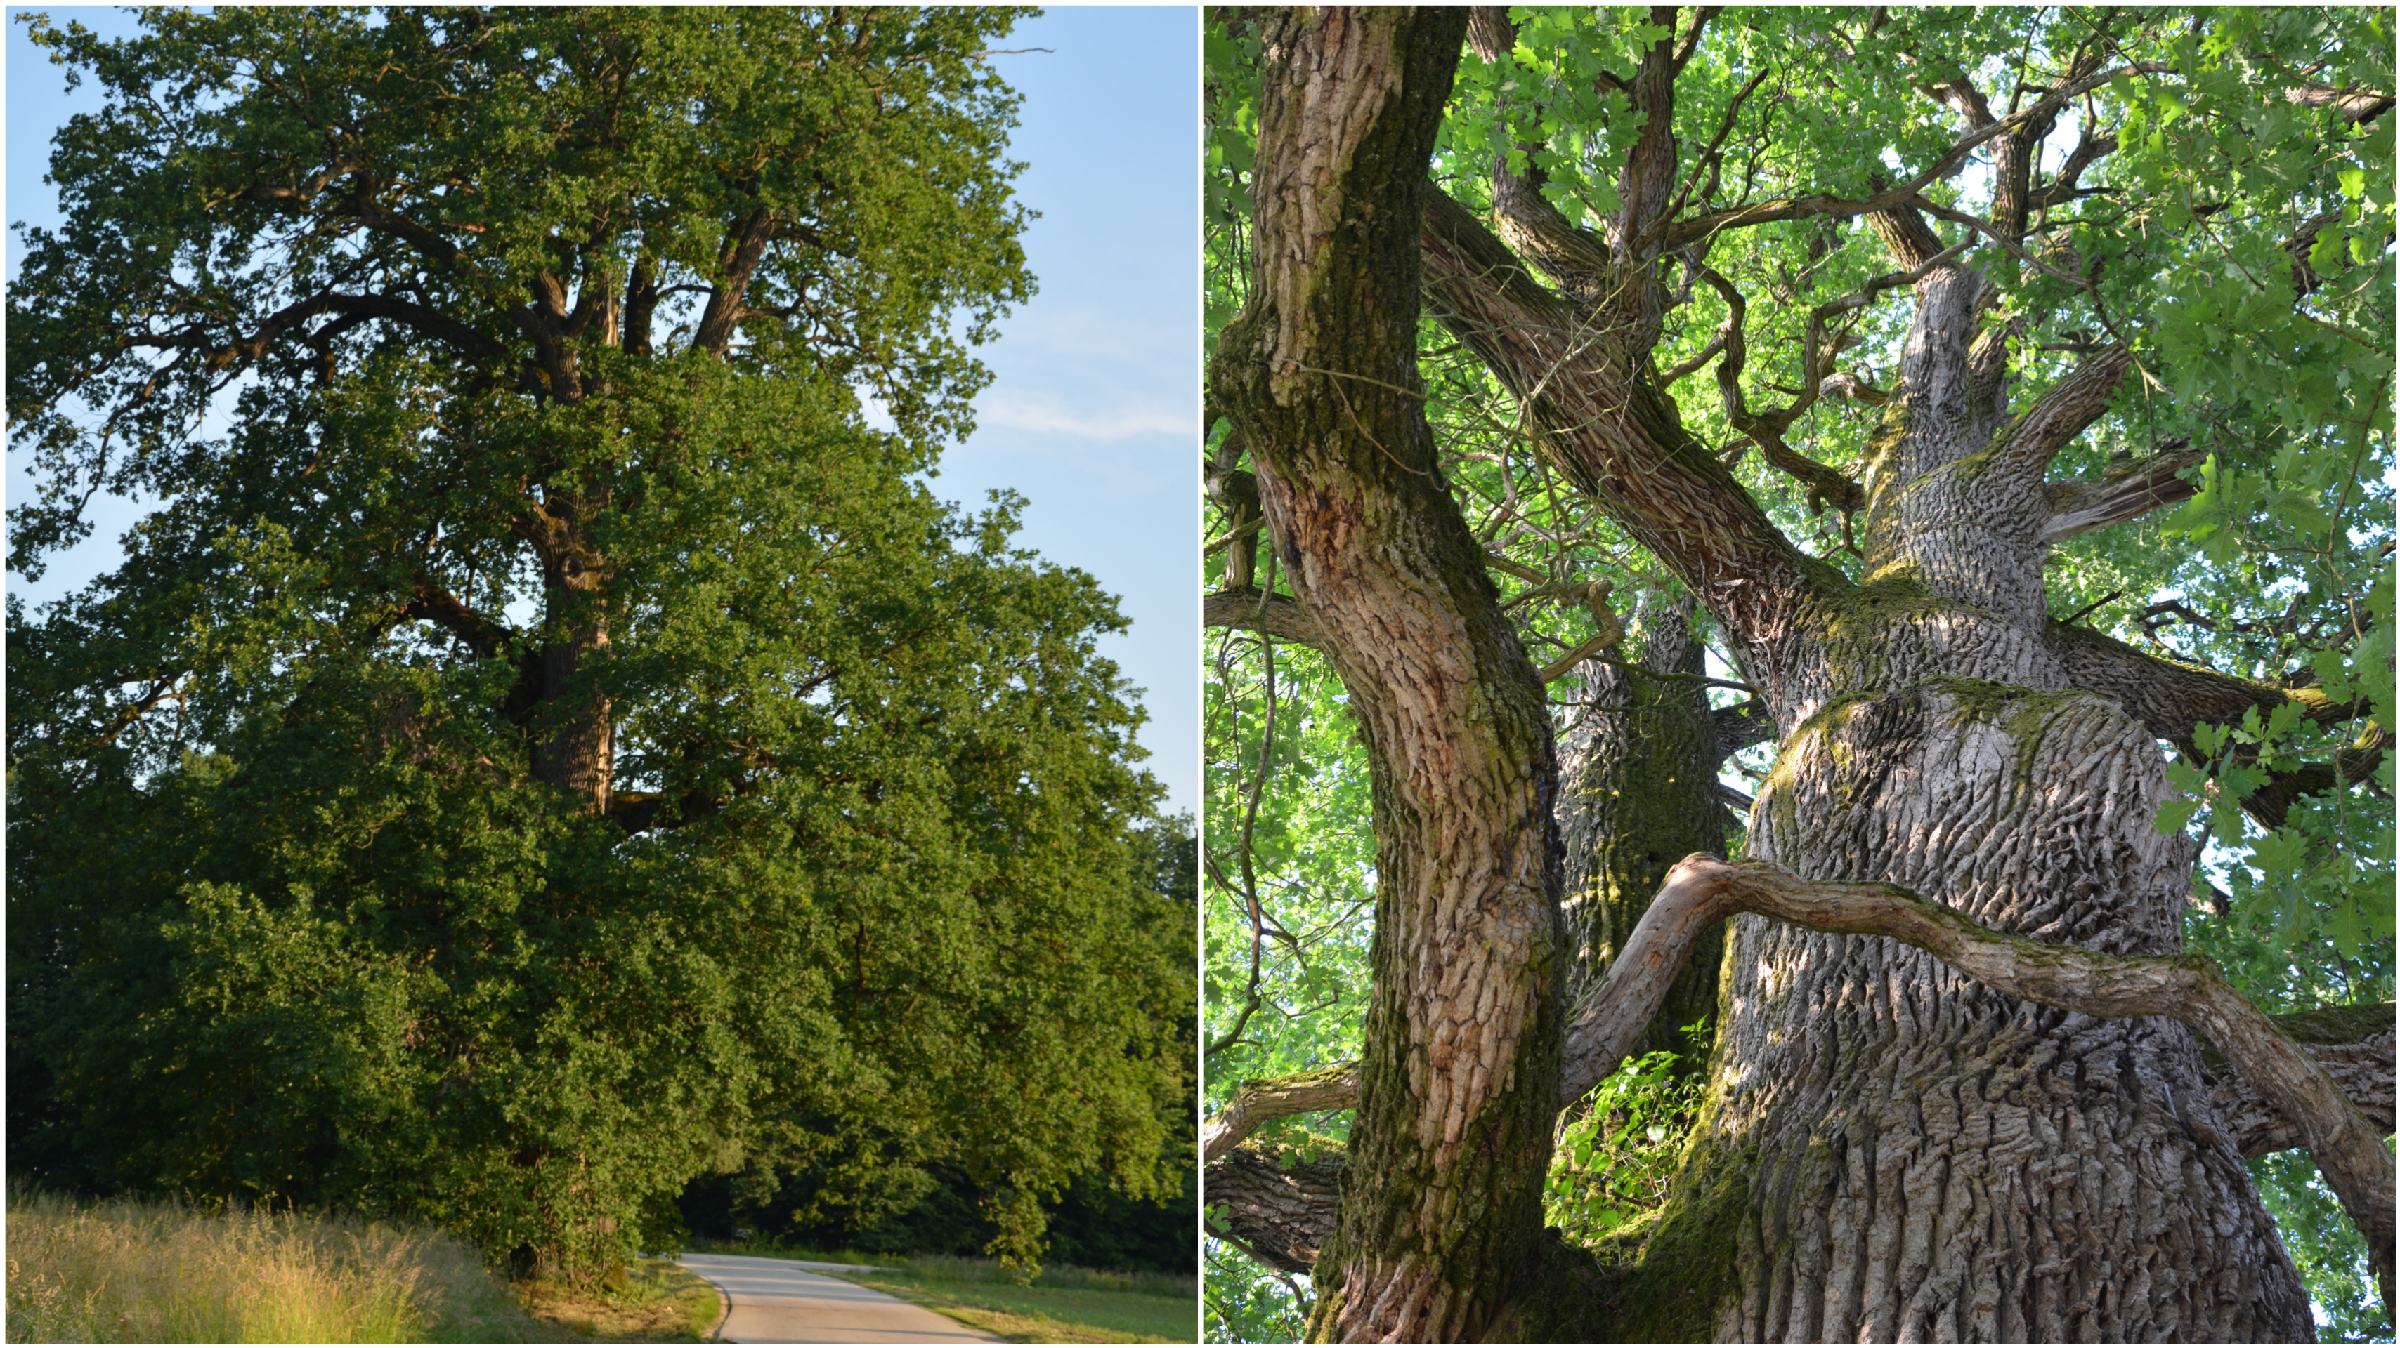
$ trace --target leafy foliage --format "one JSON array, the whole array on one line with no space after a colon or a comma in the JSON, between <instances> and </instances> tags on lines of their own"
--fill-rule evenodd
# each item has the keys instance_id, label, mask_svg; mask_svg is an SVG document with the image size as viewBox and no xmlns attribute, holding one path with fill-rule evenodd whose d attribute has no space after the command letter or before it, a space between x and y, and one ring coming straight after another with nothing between
<instances>
[{"instance_id":1,"label":"leafy foliage","mask_svg":"<svg viewBox=\"0 0 2400 1348\"><path fill-rule=\"evenodd\" d=\"M2305 1152L2293 1151L2266 1156L2248 1164L2285 1246L2311 1290L2321 1341L2390 1342L2394 1333L2390 1311L2379 1304L2372 1265L2351 1224Z\"/></svg>"},{"instance_id":2,"label":"leafy foliage","mask_svg":"<svg viewBox=\"0 0 2400 1348\"><path fill-rule=\"evenodd\" d=\"M1689 1071L1677 1070L1678 1054L1657 1051L1631 1057L1580 1101L1560 1133L1545 1194L1545 1220L1569 1241L1594 1247L1642 1214L1661 1207L1700 1102L1706 1079ZM1705 1044L1706 1025L1684 1027L1689 1036Z\"/></svg>"}]
</instances>

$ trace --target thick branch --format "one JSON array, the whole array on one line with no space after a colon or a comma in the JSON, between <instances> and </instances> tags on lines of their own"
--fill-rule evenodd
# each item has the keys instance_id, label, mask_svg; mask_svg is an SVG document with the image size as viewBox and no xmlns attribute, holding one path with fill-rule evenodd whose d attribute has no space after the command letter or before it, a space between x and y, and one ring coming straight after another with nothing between
<instances>
[{"instance_id":1,"label":"thick branch","mask_svg":"<svg viewBox=\"0 0 2400 1348\"><path fill-rule=\"evenodd\" d=\"M773 214L760 207L730 231L722 247L719 260L720 277L710 291L709 298L693 337L692 350L721 358L741 320L749 313L744 304L748 287L777 229Z\"/></svg>"},{"instance_id":2,"label":"thick branch","mask_svg":"<svg viewBox=\"0 0 2400 1348\"><path fill-rule=\"evenodd\" d=\"M1650 380L1648 354L1615 350L1616 333L1589 324L1569 305L1537 283L1518 260L1472 214L1439 190L1428 193L1423 248L1428 309L1509 387L1546 451L1746 643L1782 631L1796 607L1817 586L1819 573L1774 526L1719 460L1685 431L1670 399Z\"/></svg>"},{"instance_id":3,"label":"thick branch","mask_svg":"<svg viewBox=\"0 0 2400 1348\"><path fill-rule=\"evenodd\" d=\"M1254 631L1303 645L1321 646L1323 638L1316 621L1296 599L1283 594L1255 589L1218 591L1204 597L1204 626Z\"/></svg>"},{"instance_id":4,"label":"thick branch","mask_svg":"<svg viewBox=\"0 0 2400 1348\"><path fill-rule=\"evenodd\" d=\"M1360 1172L1395 1178L1348 1194L1338 1235L1340 1295L1318 1303L1312 1335L1473 1340L1508 1322L1522 1266L1504 1251L1537 1243L1558 1039L1555 772L1544 693L1484 570L1483 551L1445 486L1415 367L1425 174L1465 32L1462 12L1326 8L1272 18L1260 86L1251 286L1243 313L1220 333L1210 379L1218 402L1248 449L1279 570L1315 622L1368 745L1379 892L1354 1151ZM1453 1247L1444 1235L1463 1195L1479 1205L1487 1247ZM1440 933L1473 932L1426 959Z\"/></svg>"},{"instance_id":5,"label":"thick branch","mask_svg":"<svg viewBox=\"0 0 2400 1348\"><path fill-rule=\"evenodd\" d=\"M2075 686L2111 700L2159 739L2187 743L2196 724L2236 722L2252 707L2266 713L2286 702L2298 703L2304 718L2320 724L2342 720L2354 712L2353 706L2332 701L2316 688L2286 689L2151 655L2089 628L2053 620L2047 626L2043 637Z\"/></svg>"},{"instance_id":6,"label":"thick branch","mask_svg":"<svg viewBox=\"0 0 2400 1348\"><path fill-rule=\"evenodd\" d=\"M382 320L452 347L458 354L477 361L498 361L507 355L501 344L446 314L413 302L385 294L325 292L301 298L266 317L251 335L226 338L198 324L169 333L138 333L127 339L130 346L191 351L199 354L210 369L222 369L240 362L257 361L279 340L303 326L309 319L329 314L357 321Z\"/></svg>"},{"instance_id":7,"label":"thick branch","mask_svg":"<svg viewBox=\"0 0 2400 1348\"><path fill-rule=\"evenodd\" d=\"M2086 133L2050 181L2033 190L2028 197L2028 209L2037 213L2073 200L2083 193L2080 187L2081 176L2096 161L2119 148L2114 132Z\"/></svg>"},{"instance_id":8,"label":"thick branch","mask_svg":"<svg viewBox=\"0 0 2400 1348\"><path fill-rule=\"evenodd\" d=\"M2131 353L2121 349L2108 349L2092 355L2047 390L2023 416L2002 432L1994 451L1996 464L2021 471L2038 471L2105 412L2125 371L2131 366Z\"/></svg>"},{"instance_id":9,"label":"thick branch","mask_svg":"<svg viewBox=\"0 0 2400 1348\"><path fill-rule=\"evenodd\" d=\"M2331 761L2306 763L2286 770L2269 772L2267 782L2241 800L2242 809L2265 828L2278 828L2286 822L2291 806L2303 797L2365 780L2380 766L2392 743L2390 730L2376 725L2355 746L2338 751Z\"/></svg>"},{"instance_id":10,"label":"thick branch","mask_svg":"<svg viewBox=\"0 0 2400 1348\"><path fill-rule=\"evenodd\" d=\"M1531 142L1518 142L1514 149L1526 159L1522 172L1511 168L1507 152L1495 156L1491 178L1496 227L1507 243L1557 281L1579 295L1594 296L1612 269L1610 249L1603 241L1572 223L1542 194L1544 176L1532 156L1543 147ZM1515 44L1515 29L1503 6L1476 6L1471 10L1468 30L1469 46L1487 63L1508 58Z\"/></svg>"},{"instance_id":11,"label":"thick branch","mask_svg":"<svg viewBox=\"0 0 2400 1348\"><path fill-rule=\"evenodd\" d=\"M1711 717L1719 751L1722 755L1729 756L1743 749L1775 739L1777 728L1762 702L1755 698L1735 706L1712 709Z\"/></svg>"},{"instance_id":12,"label":"thick branch","mask_svg":"<svg viewBox=\"0 0 2400 1348\"><path fill-rule=\"evenodd\" d=\"M2285 89L2284 96L2289 103L2309 107L2333 106L2344 123L2355 126L2374 120L2395 105L2393 94L2358 87L2336 88L2319 85L2301 85Z\"/></svg>"},{"instance_id":13,"label":"thick branch","mask_svg":"<svg viewBox=\"0 0 2400 1348\"><path fill-rule=\"evenodd\" d=\"M1235 1240L1252 1257L1287 1272L1305 1274L1314 1266L1320 1249L1333 1232L1342 1159L1339 1153L1329 1159L1307 1160L1246 1146L1234 1148L1207 1167L1206 1188L1211 1233Z\"/></svg>"},{"instance_id":14,"label":"thick branch","mask_svg":"<svg viewBox=\"0 0 2400 1348\"><path fill-rule=\"evenodd\" d=\"M1669 206L1675 183L1676 150L1673 129L1673 86L1683 65L1669 42L1676 14L1673 6L1651 6L1648 18L1653 25L1668 31L1644 50L1630 94L1635 114L1644 120L1619 174L1620 222L1616 232L1617 253L1624 263L1640 262L1641 241L1653 237ZM1709 11L1696 15L1689 37L1696 42L1705 25Z\"/></svg>"},{"instance_id":15,"label":"thick branch","mask_svg":"<svg viewBox=\"0 0 2400 1348\"><path fill-rule=\"evenodd\" d=\"M2079 535L2135 519L2155 509L2188 500L2197 487L2179 475L2207 457L2199 450L2177 449L2113 468L2099 479L2044 484L2044 490L2051 512L2038 537L2042 544L2054 544Z\"/></svg>"},{"instance_id":16,"label":"thick branch","mask_svg":"<svg viewBox=\"0 0 2400 1348\"><path fill-rule=\"evenodd\" d=\"M1202 1133L1202 1160L1213 1163L1270 1120L1299 1113L1350 1108L1356 1104L1358 1082L1356 1064L1343 1064L1309 1073L1243 1083L1217 1117L1203 1124Z\"/></svg>"},{"instance_id":17,"label":"thick branch","mask_svg":"<svg viewBox=\"0 0 2400 1348\"><path fill-rule=\"evenodd\" d=\"M429 621L451 633L481 659L493 658L515 635L507 626L471 609L450 592L430 582L420 582L401 613L404 618Z\"/></svg>"},{"instance_id":18,"label":"thick branch","mask_svg":"<svg viewBox=\"0 0 2400 1348\"><path fill-rule=\"evenodd\" d=\"M2394 1129L2395 1006L2389 1002L2357 1007L2336 1007L2273 1017L2276 1029L2293 1042L2340 1087L2344 1095L2372 1126L2389 1135ZM2202 1055L2216 1111L2246 1158L2306 1145L2302 1130L2211 1049Z\"/></svg>"}]
</instances>

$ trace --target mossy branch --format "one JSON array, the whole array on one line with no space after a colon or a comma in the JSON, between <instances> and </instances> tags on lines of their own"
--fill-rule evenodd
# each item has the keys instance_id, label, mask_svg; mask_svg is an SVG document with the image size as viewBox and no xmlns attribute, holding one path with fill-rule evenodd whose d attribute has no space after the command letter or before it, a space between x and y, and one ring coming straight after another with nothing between
<instances>
[{"instance_id":1,"label":"mossy branch","mask_svg":"<svg viewBox=\"0 0 2400 1348\"><path fill-rule=\"evenodd\" d=\"M1357 1102L1357 1064L1347 1063L1313 1072L1243 1083L1219 1116L1204 1123L1202 1136L1204 1162L1216 1162L1257 1129L1273 1119L1299 1113L1350 1108Z\"/></svg>"}]
</instances>

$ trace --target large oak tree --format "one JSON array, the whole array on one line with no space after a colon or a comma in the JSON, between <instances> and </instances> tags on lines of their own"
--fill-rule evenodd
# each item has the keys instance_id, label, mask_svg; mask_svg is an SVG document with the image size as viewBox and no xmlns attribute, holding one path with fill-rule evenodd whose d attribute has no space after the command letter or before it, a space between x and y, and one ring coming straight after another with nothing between
<instances>
[{"instance_id":1,"label":"large oak tree","mask_svg":"<svg viewBox=\"0 0 2400 1348\"><path fill-rule=\"evenodd\" d=\"M2392 209L2388 17L2368 12L1656 10L1306 11L1220 15L1212 48L1223 286L1211 371L1218 623L1250 646L1224 646L1211 810L1212 1016L1208 1199L1217 1232L1267 1265L1314 1272L1313 1337L1347 1339L2308 1338L2310 1302L2243 1157L2305 1145L2358 1231L2388 1306L2392 1249L2390 899ZM1339 818L1266 805L1294 745L1292 720L1354 732L1371 794L1372 857L1346 857L1374 910L1364 1005L1308 990L1338 953L1301 923ZM1578 1223L1577 1191L1658 1160L1582 1098L1632 1053L1667 1046L1713 996L1713 1041L1680 1148L1647 1211ZM1724 755L1763 738L1774 744L1738 832L1722 816ZM1247 1063L1286 1060L1311 1012L1335 1018L1310 1073L1240 1081ZM1292 705L1314 660L1342 693ZM1345 1109L1332 1140L1288 1128ZM1693 961L1722 922L1724 958ZM1712 710L1712 682L1749 696Z\"/></svg>"},{"instance_id":2,"label":"large oak tree","mask_svg":"<svg viewBox=\"0 0 2400 1348\"><path fill-rule=\"evenodd\" d=\"M581 1271L659 1237L687 1180L739 1168L863 1221L924 1191L934 1164L984 1195L1006 1253L1032 1254L1048 1203L1075 1177L1104 1175L1136 1198L1174 1191L1187 1107L1185 906L1155 892L1144 831L1158 788L1135 768L1138 708L1095 642L1124 623L1092 580L1012 547L1013 501L959 514L925 480L987 377L970 352L1030 289L1006 143L1017 103L988 57L1016 10L235 9L150 11L126 41L35 19L33 38L104 97L60 132L51 163L64 221L30 233L8 313L11 445L40 487L13 509L10 566L28 576L83 530L96 491L149 504L114 571L55 604L8 610L11 1162L52 1181L329 1203L439 1219L499 1250Z\"/></svg>"}]
</instances>

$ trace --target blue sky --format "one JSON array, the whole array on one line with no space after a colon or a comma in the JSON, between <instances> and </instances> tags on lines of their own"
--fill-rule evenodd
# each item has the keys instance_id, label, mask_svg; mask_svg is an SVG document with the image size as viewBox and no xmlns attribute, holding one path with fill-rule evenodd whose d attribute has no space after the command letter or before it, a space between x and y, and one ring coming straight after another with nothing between
<instances>
[{"instance_id":1,"label":"blue sky","mask_svg":"<svg viewBox=\"0 0 2400 1348\"><path fill-rule=\"evenodd\" d=\"M1140 737L1175 809L1196 809L1198 772L1198 517L1196 469L1198 338L1197 22L1192 8L1068 7L1023 22L1004 45L1053 49L990 58L1025 98L1011 156L1026 163L1019 198L1039 216L1023 240L1040 292L1010 317L982 356L996 377L979 400L979 429L945 456L935 489L973 508L994 488L1012 487L1030 499L1022 542L1055 561L1087 570L1120 599L1133 629L1107 645L1151 716ZM6 165L7 275L14 277L21 246L13 225L55 220L55 193L43 181L51 135L73 112L95 106L90 85L68 95L61 72L26 40L12 6L6 53ZM121 500L102 506L92 540L56 561L38 584L10 575L9 587L36 603L77 588L115 563L117 539L138 508ZM36 6L107 33L132 31L132 21L119 10ZM8 482L12 497L25 485L12 452Z\"/></svg>"}]
</instances>

